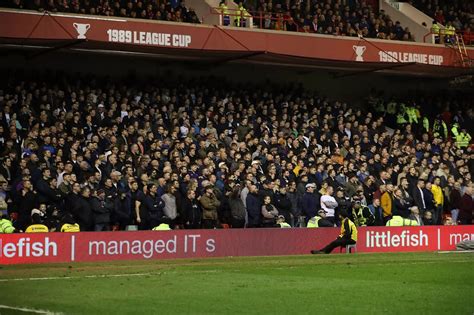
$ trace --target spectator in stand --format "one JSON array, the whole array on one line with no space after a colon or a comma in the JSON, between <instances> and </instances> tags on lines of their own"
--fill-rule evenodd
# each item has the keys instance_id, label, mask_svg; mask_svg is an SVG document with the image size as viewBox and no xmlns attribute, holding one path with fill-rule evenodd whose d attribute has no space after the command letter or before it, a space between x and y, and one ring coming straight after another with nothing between
<instances>
[{"instance_id":1,"label":"spectator in stand","mask_svg":"<svg viewBox=\"0 0 474 315\"><path fill-rule=\"evenodd\" d=\"M218 214L217 210L221 203L220 202L215 194L214 188L211 183L205 187L204 195L200 199L201 204L203 212L203 228L217 228L218 224Z\"/></svg>"},{"instance_id":2,"label":"spectator in stand","mask_svg":"<svg viewBox=\"0 0 474 315\"><path fill-rule=\"evenodd\" d=\"M377 94L370 95L364 102L368 110L359 109L354 105L326 98L299 87L271 85L237 89L225 80L202 78L197 84L193 79L177 78L170 74L164 79L150 78L145 84L137 79L120 83L121 88L106 88L119 82L94 76L85 79L79 75L72 78L63 73L61 82L48 75L39 73L40 81L25 73L18 77L14 72L6 71L0 89L0 123L5 141L0 156L3 165L0 195L7 204L5 210L15 227L23 231L30 223L32 210L41 204L56 211L50 220L59 222L69 212L83 231L94 230L97 199L90 192L105 191L104 204L112 205L102 229L122 229L138 223L140 229L150 229L166 221L164 214L176 219L173 228L198 227L199 220L186 224L196 214L195 203L203 207L200 227L213 228L227 224L234 228L241 227L247 216L247 227L260 227L262 223L262 202L265 195L292 226L300 226L300 216L305 215L308 221L322 207L334 225L337 211L344 210L352 213L357 198L363 206L366 201L377 225L383 225L379 199L383 198L386 216L399 210L385 201L394 190L405 211L416 204L422 214L437 205L441 215L457 209L464 209L462 220L468 222L466 206L461 206L462 192L472 193L473 155L468 141L453 142L453 123L459 124L458 130L473 132L474 112L470 95L428 95L384 99ZM435 132L434 123L429 123L428 131L421 125L425 118L446 126ZM441 188L444 199L441 207L438 189L424 186L425 180ZM407 107L413 117L398 124L396 117L407 114ZM188 191L195 191L195 197L189 200Z\"/></svg>"},{"instance_id":3,"label":"spectator in stand","mask_svg":"<svg viewBox=\"0 0 474 315\"><path fill-rule=\"evenodd\" d=\"M308 184L306 184L305 189L306 187L306 191L304 194L301 199L301 203L302 213L305 217L305 222L307 223L310 218L314 217L317 213L318 208L317 201L317 197L314 191L315 191L316 187L316 184L312 183Z\"/></svg>"},{"instance_id":4,"label":"spectator in stand","mask_svg":"<svg viewBox=\"0 0 474 315\"><path fill-rule=\"evenodd\" d=\"M464 194L461 199L460 203L459 216L460 223L464 225L472 224L474 208L473 194L472 187L466 187L465 190Z\"/></svg>"},{"instance_id":5,"label":"spectator in stand","mask_svg":"<svg viewBox=\"0 0 474 315\"><path fill-rule=\"evenodd\" d=\"M20 9L25 9L54 12L63 12L81 14L109 16L115 16L155 20L161 20L177 22L194 23L200 23L194 9L185 7L185 0L177 1L178 5L173 6L168 2L157 2L149 0L133 1L124 2L108 0L92 2L81 0L75 1L71 3L64 1L49 1L45 4L40 1L16 0L7 0L3 5L9 7Z\"/></svg>"},{"instance_id":6,"label":"spectator in stand","mask_svg":"<svg viewBox=\"0 0 474 315\"><path fill-rule=\"evenodd\" d=\"M201 208L196 198L196 194L195 190L188 190L186 196L183 200L182 204L183 210L182 209L183 215L184 228L188 229L199 229L201 226L202 213Z\"/></svg>"},{"instance_id":7,"label":"spectator in stand","mask_svg":"<svg viewBox=\"0 0 474 315\"><path fill-rule=\"evenodd\" d=\"M336 223L335 214L335 210L338 206L338 202L336 202L336 199L332 196L334 190L332 186L328 186L327 190L325 195L321 196L321 200L320 203L321 209L325 210L326 212L326 219L332 223L334 226Z\"/></svg>"},{"instance_id":8,"label":"spectator in stand","mask_svg":"<svg viewBox=\"0 0 474 315\"><path fill-rule=\"evenodd\" d=\"M382 226L384 225L383 214L383 210L381 206L380 205L380 199L376 199L378 198L374 199L372 204L368 206L369 210L370 210L374 217L374 220L373 225L376 226Z\"/></svg>"}]
</instances>

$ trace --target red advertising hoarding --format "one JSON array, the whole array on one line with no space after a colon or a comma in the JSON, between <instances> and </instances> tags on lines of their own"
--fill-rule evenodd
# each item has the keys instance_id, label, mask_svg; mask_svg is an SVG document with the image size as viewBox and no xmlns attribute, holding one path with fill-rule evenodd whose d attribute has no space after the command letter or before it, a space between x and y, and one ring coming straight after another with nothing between
<instances>
[{"instance_id":1,"label":"red advertising hoarding","mask_svg":"<svg viewBox=\"0 0 474 315\"><path fill-rule=\"evenodd\" d=\"M298 255L307 254L313 249L318 249L335 239L339 232L337 228L303 229L239 229L205 230L148 231L140 232L91 232L69 233L13 234L0 234L0 264L76 262L124 260L163 259L244 256ZM372 227L359 229L358 252L398 252L451 250L455 249L455 244L467 239L474 239L474 226L426 226L424 227Z\"/></svg>"},{"instance_id":2,"label":"red advertising hoarding","mask_svg":"<svg viewBox=\"0 0 474 315\"><path fill-rule=\"evenodd\" d=\"M439 45L347 37L247 29L228 27L161 22L142 20L66 14L47 14L31 11L4 10L0 10L0 38L7 43L12 40L19 40L22 44L38 44L47 41L79 41L73 45L78 48L118 50L153 53L163 53L164 47L170 51L202 53L209 52L220 52L248 54L253 53L272 53L286 56L310 58L323 60L389 63L411 63L441 66L460 66L460 57L456 49ZM474 50L468 48L467 53L474 60Z\"/></svg>"}]
</instances>

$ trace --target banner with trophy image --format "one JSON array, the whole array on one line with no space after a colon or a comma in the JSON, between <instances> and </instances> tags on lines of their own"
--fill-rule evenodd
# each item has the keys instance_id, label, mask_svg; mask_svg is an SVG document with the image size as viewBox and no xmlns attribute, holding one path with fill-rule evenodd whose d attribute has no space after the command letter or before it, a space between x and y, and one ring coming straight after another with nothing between
<instances>
[{"instance_id":1,"label":"banner with trophy image","mask_svg":"<svg viewBox=\"0 0 474 315\"><path fill-rule=\"evenodd\" d=\"M201 25L121 18L84 15L45 13L33 11L0 9L0 38L2 43L15 43L50 44L56 41L70 41L73 47L91 50L95 49L168 54L180 53L195 57L197 51L204 57L205 52L227 54L249 54L253 57L265 58L265 54L277 54L281 56L310 58L314 60L326 60L362 63L407 63L450 67L459 66L459 57L455 49L439 45L351 37L333 36L303 33L282 32L211 25ZM474 49L467 48L470 58L474 58Z\"/></svg>"}]
</instances>

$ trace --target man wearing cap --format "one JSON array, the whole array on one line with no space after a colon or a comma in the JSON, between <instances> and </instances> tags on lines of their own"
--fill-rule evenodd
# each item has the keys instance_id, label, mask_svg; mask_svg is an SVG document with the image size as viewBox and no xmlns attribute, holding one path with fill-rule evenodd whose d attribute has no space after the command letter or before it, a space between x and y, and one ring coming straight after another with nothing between
<instances>
[{"instance_id":1,"label":"man wearing cap","mask_svg":"<svg viewBox=\"0 0 474 315\"><path fill-rule=\"evenodd\" d=\"M318 206L317 197L315 194L316 184L314 183L309 183L305 185L306 191L303 196L301 202L302 213L305 217L305 223L308 223L309 219L317 215Z\"/></svg>"},{"instance_id":2,"label":"man wearing cap","mask_svg":"<svg viewBox=\"0 0 474 315\"><path fill-rule=\"evenodd\" d=\"M285 228L291 228L291 225L287 223L286 222L285 217L283 215L279 215L277 218L276 223L276 227Z\"/></svg>"},{"instance_id":3,"label":"man wearing cap","mask_svg":"<svg viewBox=\"0 0 474 315\"><path fill-rule=\"evenodd\" d=\"M312 250L310 254L330 254L334 248L339 247L343 247L347 245L351 245L356 244L357 240L358 234L356 226L349 218L348 212L342 209L339 213L339 217L341 221L341 232L337 239L332 242L325 247L320 250Z\"/></svg>"},{"instance_id":4,"label":"man wearing cap","mask_svg":"<svg viewBox=\"0 0 474 315\"><path fill-rule=\"evenodd\" d=\"M375 218L373 214L371 212L368 207L361 204L361 200L357 198L354 198L352 204L352 216L353 220L357 227L358 226L370 226L374 224Z\"/></svg>"},{"instance_id":5,"label":"man wearing cap","mask_svg":"<svg viewBox=\"0 0 474 315\"><path fill-rule=\"evenodd\" d=\"M324 209L320 209L319 211L318 209L318 215L315 216L310 219L307 224L307 228L311 228L328 227L332 227L334 226L330 221L326 219L326 213L327 213Z\"/></svg>"}]
</instances>

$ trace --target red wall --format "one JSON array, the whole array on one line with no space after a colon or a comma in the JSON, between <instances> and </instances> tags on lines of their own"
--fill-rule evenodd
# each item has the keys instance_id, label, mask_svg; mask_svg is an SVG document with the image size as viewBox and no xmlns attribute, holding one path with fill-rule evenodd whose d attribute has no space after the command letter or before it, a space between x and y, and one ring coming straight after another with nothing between
<instances>
[{"instance_id":1,"label":"red wall","mask_svg":"<svg viewBox=\"0 0 474 315\"><path fill-rule=\"evenodd\" d=\"M241 256L300 255L309 253L311 249L319 249L334 239L339 233L338 228L323 228L321 229L235 229L213 230L189 230L133 232L105 232L95 233L84 232L71 234L63 233L23 234L0 234L0 264L7 264L97 261L190 258ZM382 227L360 228L357 252L397 252L451 250L455 249L455 244L462 240L474 238L474 226L429 226L425 227Z\"/></svg>"}]
</instances>

